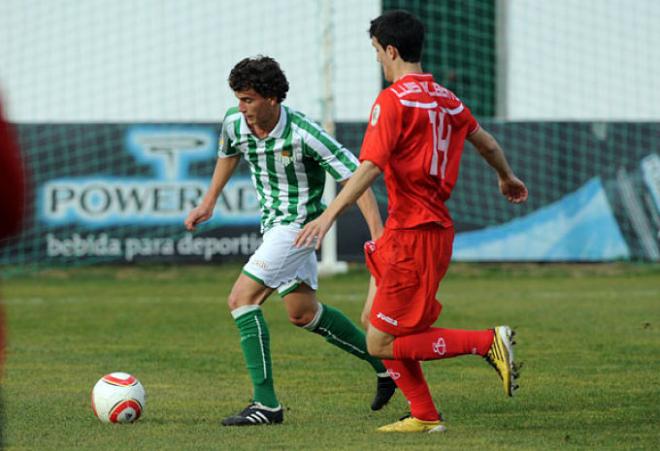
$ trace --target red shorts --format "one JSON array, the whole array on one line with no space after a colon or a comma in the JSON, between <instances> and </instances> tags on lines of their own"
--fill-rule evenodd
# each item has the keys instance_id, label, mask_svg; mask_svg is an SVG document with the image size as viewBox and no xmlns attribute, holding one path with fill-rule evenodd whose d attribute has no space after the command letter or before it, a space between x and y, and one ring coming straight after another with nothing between
<instances>
[{"instance_id":1,"label":"red shorts","mask_svg":"<svg viewBox=\"0 0 660 451\"><path fill-rule=\"evenodd\" d=\"M398 230L386 229L379 241L365 243L366 265L376 281L377 291L370 313L370 323L379 330L395 336L402 336L428 329L437 319L443 306L436 298L439 284L446 272L451 258L454 235L454 228L443 228L434 225L413 229Z\"/></svg>"}]
</instances>

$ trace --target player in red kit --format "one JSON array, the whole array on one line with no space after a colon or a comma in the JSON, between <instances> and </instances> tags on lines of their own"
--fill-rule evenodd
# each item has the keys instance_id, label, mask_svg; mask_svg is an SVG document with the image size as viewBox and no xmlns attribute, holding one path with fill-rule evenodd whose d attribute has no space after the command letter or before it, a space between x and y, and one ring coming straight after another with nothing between
<instances>
[{"instance_id":1,"label":"player in red kit","mask_svg":"<svg viewBox=\"0 0 660 451\"><path fill-rule=\"evenodd\" d=\"M24 176L22 162L16 136L13 129L4 117L1 100L0 103L0 248L3 240L19 232L23 214L23 208L25 199ZM4 309L0 301L0 389L2 388L2 383L5 331ZM4 422L2 394L0 390L0 450L3 448L3 434Z\"/></svg>"},{"instance_id":2,"label":"player in red kit","mask_svg":"<svg viewBox=\"0 0 660 451\"><path fill-rule=\"evenodd\" d=\"M385 77L392 85L381 92L373 105L360 156L361 166L337 197L320 217L306 225L298 237L297 245L309 245L316 239L321 240L338 215L353 202L383 173L388 193L389 214L383 235L376 242L365 245L367 265L376 282L375 296L368 299L365 308L370 310L367 342L369 353L382 359L399 388L410 403L411 416L378 429L384 432L440 432L446 429L433 402L419 362L470 354L483 356L496 370L502 380L505 393L511 397L516 387L517 371L513 353L513 331L506 326L474 331L432 327L443 308L436 298L437 289L450 263L454 233L453 222L445 204L456 182L465 140L469 140L497 174L500 192L512 203L525 202L528 194L525 184L514 175L497 141L479 125L467 107L450 91L436 83L431 74L423 73L420 62L424 38L424 26L415 16L403 11L390 11L371 21L370 35Z\"/></svg>"}]
</instances>

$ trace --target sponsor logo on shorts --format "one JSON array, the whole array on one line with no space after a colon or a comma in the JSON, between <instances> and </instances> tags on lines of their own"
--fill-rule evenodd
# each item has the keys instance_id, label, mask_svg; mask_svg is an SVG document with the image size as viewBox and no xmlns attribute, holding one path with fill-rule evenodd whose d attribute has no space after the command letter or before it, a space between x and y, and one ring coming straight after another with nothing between
<instances>
[{"instance_id":1,"label":"sponsor logo on shorts","mask_svg":"<svg viewBox=\"0 0 660 451\"><path fill-rule=\"evenodd\" d=\"M253 260L252 264L264 270L268 270L268 265L265 261L261 260Z\"/></svg>"},{"instance_id":2,"label":"sponsor logo on shorts","mask_svg":"<svg viewBox=\"0 0 660 451\"><path fill-rule=\"evenodd\" d=\"M377 318L382 320L394 326L398 326L398 321L388 316L387 316L381 312L380 311L377 315Z\"/></svg>"},{"instance_id":3,"label":"sponsor logo on shorts","mask_svg":"<svg viewBox=\"0 0 660 451\"><path fill-rule=\"evenodd\" d=\"M433 353L434 352L441 356L445 354L446 352L446 344L443 338L439 337L437 341L432 345L433 349Z\"/></svg>"}]
</instances>

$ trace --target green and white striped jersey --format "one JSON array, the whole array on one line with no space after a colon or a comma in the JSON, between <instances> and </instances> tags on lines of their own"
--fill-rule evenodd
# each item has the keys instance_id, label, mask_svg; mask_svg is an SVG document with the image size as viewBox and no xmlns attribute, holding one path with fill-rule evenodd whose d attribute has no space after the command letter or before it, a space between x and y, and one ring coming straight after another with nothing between
<instances>
[{"instance_id":1,"label":"green and white striped jersey","mask_svg":"<svg viewBox=\"0 0 660 451\"><path fill-rule=\"evenodd\" d=\"M243 116L236 107L229 109L224 118L218 156L224 158L241 154L250 165L252 181L256 189L261 208L261 228L263 233L276 224L290 224L295 223L303 225L319 216L326 207L322 202L326 171L337 181L342 181L350 177L359 165L358 159L317 124L306 117L301 113L281 105L281 113L278 123L265 139L259 139L250 130Z\"/></svg>"}]
</instances>

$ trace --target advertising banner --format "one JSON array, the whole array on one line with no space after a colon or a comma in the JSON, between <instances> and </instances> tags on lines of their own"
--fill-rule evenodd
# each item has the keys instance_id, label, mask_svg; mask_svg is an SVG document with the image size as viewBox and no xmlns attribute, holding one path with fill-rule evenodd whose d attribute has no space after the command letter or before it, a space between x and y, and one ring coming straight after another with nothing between
<instances>
[{"instance_id":1,"label":"advertising banner","mask_svg":"<svg viewBox=\"0 0 660 451\"><path fill-rule=\"evenodd\" d=\"M260 244L260 209L247 164L242 161L218 200L214 216L194 233L185 231L183 223L189 211L199 203L207 189L214 169L220 129L217 124L24 124L17 127L29 174L30 197L23 234L5 244L0 252L0 265L53 266L104 263L191 263L245 261ZM609 123L490 123L483 120L482 125L497 136L517 174L525 180L531 195L524 205L512 206L499 194L495 174L468 143L465 147L459 180L448 203L457 232L453 259L471 261L607 261L625 259L657 260L660 223L659 124ZM362 244L371 238L357 207L351 207L338 221L338 255L341 260L363 261ZM337 139L357 154L361 142L364 124L337 125ZM384 219L387 215L387 195L381 178L374 187Z\"/></svg>"}]
</instances>

